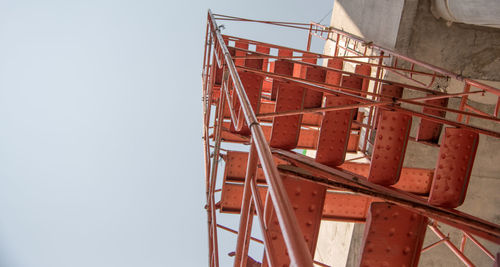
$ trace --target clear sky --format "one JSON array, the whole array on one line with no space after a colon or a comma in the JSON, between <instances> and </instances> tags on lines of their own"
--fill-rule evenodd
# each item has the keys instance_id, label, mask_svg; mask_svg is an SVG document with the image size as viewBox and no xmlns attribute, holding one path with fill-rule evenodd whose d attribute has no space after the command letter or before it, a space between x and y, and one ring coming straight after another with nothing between
<instances>
[{"instance_id":1,"label":"clear sky","mask_svg":"<svg viewBox=\"0 0 500 267\"><path fill-rule=\"evenodd\" d=\"M204 189L201 110L201 68L207 8L217 13L253 18L304 22L319 21L332 7L334 1L156 1L152 0L132 1L93 0L71 1L10 1L0 0L0 267L63 267L196 266L207 266L206 214L204 210ZM257 30L238 24L226 24L225 33L243 36L305 48L306 34L283 37L279 28Z\"/></svg>"}]
</instances>

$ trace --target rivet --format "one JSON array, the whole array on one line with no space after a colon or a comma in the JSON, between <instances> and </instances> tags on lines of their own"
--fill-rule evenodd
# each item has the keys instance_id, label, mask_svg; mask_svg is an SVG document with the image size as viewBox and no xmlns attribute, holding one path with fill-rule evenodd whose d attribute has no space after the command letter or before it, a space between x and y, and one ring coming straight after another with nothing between
<instances>
[{"instance_id":1,"label":"rivet","mask_svg":"<svg viewBox=\"0 0 500 267\"><path fill-rule=\"evenodd\" d=\"M389 231L389 236L393 236L394 235L396 231L395 228L391 228ZM386 219L386 218L387 217L383 218Z\"/></svg>"},{"instance_id":2,"label":"rivet","mask_svg":"<svg viewBox=\"0 0 500 267\"><path fill-rule=\"evenodd\" d=\"M299 187L297 187L295 193L295 195L298 195L296 196L300 195L301 191L301 188Z\"/></svg>"}]
</instances>

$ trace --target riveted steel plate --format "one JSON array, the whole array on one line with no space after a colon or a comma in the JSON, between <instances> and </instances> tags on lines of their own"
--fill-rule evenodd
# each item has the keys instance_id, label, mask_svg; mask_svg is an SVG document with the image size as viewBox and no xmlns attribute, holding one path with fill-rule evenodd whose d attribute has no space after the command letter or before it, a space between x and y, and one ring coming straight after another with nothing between
<instances>
[{"instance_id":1,"label":"riveted steel plate","mask_svg":"<svg viewBox=\"0 0 500 267\"><path fill-rule=\"evenodd\" d=\"M316 149L318 141L319 130L312 128L301 128L298 141L297 148L302 149ZM226 142L239 143L249 143L249 137L241 135L224 130L229 128L229 123L223 122L222 140ZM267 141L269 141L271 133L271 127L266 125L261 125L263 131Z\"/></svg>"},{"instance_id":2,"label":"riveted steel plate","mask_svg":"<svg viewBox=\"0 0 500 267\"><path fill-rule=\"evenodd\" d=\"M303 56L306 57L302 59L301 61L306 62L312 64L316 64L317 62L317 58L313 58L313 54L307 53L303 53ZM298 64L297 64L299 71L299 77L303 79L306 79L306 75L308 67L304 65ZM310 57L311 58L307 58L308 57Z\"/></svg>"},{"instance_id":3,"label":"riveted steel plate","mask_svg":"<svg viewBox=\"0 0 500 267\"><path fill-rule=\"evenodd\" d=\"M403 163L412 120L410 115L400 113L393 111L382 110L380 113L378 128L372 156L371 160L370 171L368 176L368 180L374 183L385 185L393 185L398 181Z\"/></svg>"},{"instance_id":4,"label":"riveted steel plate","mask_svg":"<svg viewBox=\"0 0 500 267\"><path fill-rule=\"evenodd\" d=\"M323 93L321 92L310 89L306 89L305 91L304 104L304 108L312 108L321 107L322 102L323 98ZM325 81L326 71L326 70L318 68L312 67L308 67L302 66L306 69L305 78L306 80L323 83Z\"/></svg>"},{"instance_id":5,"label":"riveted steel plate","mask_svg":"<svg viewBox=\"0 0 500 267\"><path fill-rule=\"evenodd\" d=\"M317 145L318 135L319 137L319 131L315 129L306 129L302 128L300 132L298 145L296 146L299 148L312 149L316 149Z\"/></svg>"},{"instance_id":6,"label":"riveted steel plate","mask_svg":"<svg viewBox=\"0 0 500 267\"><path fill-rule=\"evenodd\" d=\"M327 71L325 79L325 83L333 85L340 85L342 77L342 73L330 70L327 70ZM343 68L343 62L342 58L330 58L332 59L328 59L327 67L335 69L342 70Z\"/></svg>"},{"instance_id":7,"label":"riveted steel plate","mask_svg":"<svg viewBox=\"0 0 500 267\"><path fill-rule=\"evenodd\" d=\"M411 168L402 168L402 169L399 181L395 184L392 187L408 192L421 195L428 195L430 191L430 187L434 173L433 169ZM345 163L339 166L338 168L357 174L366 178L369 174L370 164L366 163L345 162Z\"/></svg>"},{"instance_id":8,"label":"riveted steel plate","mask_svg":"<svg viewBox=\"0 0 500 267\"><path fill-rule=\"evenodd\" d=\"M255 111L259 110L259 106L261 101L261 94L263 81L263 77L259 75L253 73L240 71L239 73L240 79L244 87L247 97L250 102L252 109ZM235 93L232 100L238 103L238 108L234 111L238 117L239 127L230 127L234 132L245 135L249 135L250 131L247 126L245 120L244 116L243 111L239 106L239 102L238 98ZM263 61L262 59L245 59L244 64L247 67L257 69L262 69ZM245 53L241 56L249 56L253 55L253 53Z\"/></svg>"},{"instance_id":9,"label":"riveted steel plate","mask_svg":"<svg viewBox=\"0 0 500 267\"><path fill-rule=\"evenodd\" d=\"M304 126L310 126L319 127L321 123L322 116L321 114L313 113L306 113L308 114L303 114L302 119L301 125ZM271 102L262 102L260 106L260 111L258 112L262 114L265 113L271 113L275 111L275 103ZM267 117L269 118L261 118L260 121L267 122L272 122L272 117Z\"/></svg>"},{"instance_id":10,"label":"riveted steel plate","mask_svg":"<svg viewBox=\"0 0 500 267\"><path fill-rule=\"evenodd\" d=\"M248 42L244 41L235 41L235 47L238 48L248 50L249 45ZM245 64L245 59L243 58L238 58L234 59L235 66L244 66ZM245 57L246 55L246 51L236 50L235 56L238 57Z\"/></svg>"},{"instance_id":11,"label":"riveted steel plate","mask_svg":"<svg viewBox=\"0 0 500 267\"><path fill-rule=\"evenodd\" d=\"M244 87L249 101L253 110L255 111L259 110L260 101L262 85L263 80L262 76L247 72L239 74L242 83ZM241 131L238 131L238 133L248 135L250 134L250 130L248 128L246 124L244 115L242 109L240 108L237 114L239 123L244 123L245 125ZM256 64L259 66L263 66L260 64ZM261 64L262 60L259 60Z\"/></svg>"},{"instance_id":12,"label":"riveted steel plate","mask_svg":"<svg viewBox=\"0 0 500 267\"><path fill-rule=\"evenodd\" d=\"M248 156L248 152L234 151L228 151L225 162L224 182L244 182L246 173L247 164ZM256 176L258 183L264 183L266 182L264 174L262 168L258 165ZM289 163L284 160L274 157L273 159L276 165L284 165Z\"/></svg>"},{"instance_id":13,"label":"riveted steel plate","mask_svg":"<svg viewBox=\"0 0 500 267\"><path fill-rule=\"evenodd\" d=\"M384 101L392 100L393 97L400 98L402 97L403 93L403 87L395 85L387 84L382 84L381 94L385 96L381 98Z\"/></svg>"},{"instance_id":14,"label":"riveted steel plate","mask_svg":"<svg viewBox=\"0 0 500 267\"><path fill-rule=\"evenodd\" d=\"M420 123L416 138L417 141L424 141L436 144L438 144L440 135L442 130L443 124L438 123L428 120L422 119ZM445 117L446 113L445 111L436 110L425 107L423 109L423 113L440 117ZM424 102L427 104L436 105L438 106L447 107L448 103L448 98L442 99L428 100Z\"/></svg>"},{"instance_id":15,"label":"riveted steel plate","mask_svg":"<svg viewBox=\"0 0 500 267\"><path fill-rule=\"evenodd\" d=\"M338 166L344 162L345 154L347 150L347 146L350 135L352 121L354 116L355 109L349 109L347 110L331 111L325 112L320 129L317 152L316 157L316 161L331 167ZM355 102L346 97L339 97L331 95L326 96L325 106L329 107L347 105Z\"/></svg>"},{"instance_id":16,"label":"riveted steel plate","mask_svg":"<svg viewBox=\"0 0 500 267\"><path fill-rule=\"evenodd\" d=\"M269 54L270 52L270 47L263 46L261 45L257 45L256 48L256 52L265 54ZM263 63L262 70L266 71L268 70L269 60L269 59L265 58L264 60L263 58Z\"/></svg>"},{"instance_id":17,"label":"riveted steel plate","mask_svg":"<svg viewBox=\"0 0 500 267\"><path fill-rule=\"evenodd\" d=\"M295 212L296 218L305 240L312 255L314 255L319 231L326 191L326 187L315 183L286 176L281 176L286 189L292 206ZM274 257L277 261L275 266L288 266L290 262L277 217L272 207L271 198L267 198L266 204L266 218L269 218L267 225L268 232L271 238L271 245L275 253ZM266 256L262 266L268 266Z\"/></svg>"},{"instance_id":18,"label":"riveted steel plate","mask_svg":"<svg viewBox=\"0 0 500 267\"><path fill-rule=\"evenodd\" d=\"M347 152L356 152L358 149L359 142L360 138L359 133L357 134L353 134L351 133L348 141L347 148Z\"/></svg>"},{"instance_id":19,"label":"riveted steel plate","mask_svg":"<svg viewBox=\"0 0 500 267\"><path fill-rule=\"evenodd\" d=\"M242 197L244 188L244 185L242 184L224 183L222 187L221 198L221 202L220 211L224 213L234 213L239 214L241 210ZM262 202L264 202L266 198L267 191L267 187L259 186L258 185L259 193Z\"/></svg>"},{"instance_id":20,"label":"riveted steel plate","mask_svg":"<svg viewBox=\"0 0 500 267\"><path fill-rule=\"evenodd\" d=\"M293 115L289 116L274 117L270 142L270 146L272 147L290 150L296 147L298 141L302 116L300 115ZM304 89L296 85L288 83L280 82L276 99L275 110L277 112L296 110L301 109L304 97ZM275 73L287 75L290 75L293 70L293 63L291 62L279 60L275 62Z\"/></svg>"},{"instance_id":21,"label":"riveted steel plate","mask_svg":"<svg viewBox=\"0 0 500 267\"><path fill-rule=\"evenodd\" d=\"M289 49L279 49L278 52L278 56L281 57L292 57L293 55L293 51ZM271 94L271 100L275 100L277 95L279 85L273 81L272 89ZM270 72L275 72L274 68L276 61L272 61L270 67ZM293 66L292 69L290 76L293 74Z\"/></svg>"},{"instance_id":22,"label":"riveted steel plate","mask_svg":"<svg viewBox=\"0 0 500 267\"><path fill-rule=\"evenodd\" d=\"M272 84L273 84L271 79L264 79L263 82L263 86L262 91L265 92L270 93L272 89Z\"/></svg>"},{"instance_id":23,"label":"riveted steel plate","mask_svg":"<svg viewBox=\"0 0 500 267\"><path fill-rule=\"evenodd\" d=\"M465 198L479 140L479 134L465 129L447 127L445 130L444 137L440 149L432 185L430 196L428 200L429 204L449 208L455 208L461 205Z\"/></svg>"},{"instance_id":24,"label":"riveted steel plate","mask_svg":"<svg viewBox=\"0 0 500 267\"><path fill-rule=\"evenodd\" d=\"M363 79L355 76L345 75L343 75L341 84L342 86L347 88L354 89L357 91L361 92L362 85L363 83ZM358 95L360 95L360 93L358 93L348 92Z\"/></svg>"},{"instance_id":25,"label":"riveted steel plate","mask_svg":"<svg viewBox=\"0 0 500 267\"><path fill-rule=\"evenodd\" d=\"M350 222L364 222L366 219L367 212L371 202L372 202L372 198L360 195L351 194L343 192L335 192L327 191L325 197L321 220L324 220ZM244 185L241 183L225 183L222 188L221 197L221 213L240 213L243 189ZM267 186L259 186L259 193L263 202L264 202L267 192Z\"/></svg>"},{"instance_id":26,"label":"riveted steel plate","mask_svg":"<svg viewBox=\"0 0 500 267\"><path fill-rule=\"evenodd\" d=\"M391 187L393 187L405 191L417 194L423 195L427 195L429 194L433 176L435 172L431 169L409 168L402 168L402 169L399 181Z\"/></svg>"},{"instance_id":27,"label":"riveted steel plate","mask_svg":"<svg viewBox=\"0 0 500 267\"><path fill-rule=\"evenodd\" d=\"M408 210L386 202L373 202L370 207L364 234L363 240L361 261L359 266L363 267L367 266L406 266L410 267L418 265L421 250L425 233L427 221L426 217L419 215Z\"/></svg>"},{"instance_id":28,"label":"riveted steel plate","mask_svg":"<svg viewBox=\"0 0 500 267\"><path fill-rule=\"evenodd\" d=\"M366 218L367 212L371 202L372 202L372 198L370 197L342 192L327 192L323 209L323 214L322 219L327 220L350 222L364 222Z\"/></svg>"},{"instance_id":29,"label":"riveted steel plate","mask_svg":"<svg viewBox=\"0 0 500 267\"><path fill-rule=\"evenodd\" d=\"M214 77L212 94L211 96L214 101L218 99L220 95L220 89L222 82L223 69L218 67L217 62L215 56L213 59L211 70L212 73L211 76ZM229 52L231 56L235 56L235 51L233 47L228 47Z\"/></svg>"},{"instance_id":30,"label":"riveted steel plate","mask_svg":"<svg viewBox=\"0 0 500 267\"><path fill-rule=\"evenodd\" d=\"M367 76L370 76L371 74L371 66L367 64L357 64L355 68L355 73ZM368 90L370 79L366 78L362 78L362 85L361 90L365 92L368 91Z\"/></svg>"}]
</instances>

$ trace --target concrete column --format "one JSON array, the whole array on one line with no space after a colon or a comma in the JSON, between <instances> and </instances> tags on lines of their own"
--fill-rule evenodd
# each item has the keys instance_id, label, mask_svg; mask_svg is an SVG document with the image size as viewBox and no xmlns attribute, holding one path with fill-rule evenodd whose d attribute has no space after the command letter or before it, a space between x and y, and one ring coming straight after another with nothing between
<instances>
[{"instance_id":1,"label":"concrete column","mask_svg":"<svg viewBox=\"0 0 500 267\"><path fill-rule=\"evenodd\" d=\"M434 0L432 2L431 10L434 16L438 18L442 18L450 22L456 22L491 27L500 28L500 0Z\"/></svg>"}]
</instances>

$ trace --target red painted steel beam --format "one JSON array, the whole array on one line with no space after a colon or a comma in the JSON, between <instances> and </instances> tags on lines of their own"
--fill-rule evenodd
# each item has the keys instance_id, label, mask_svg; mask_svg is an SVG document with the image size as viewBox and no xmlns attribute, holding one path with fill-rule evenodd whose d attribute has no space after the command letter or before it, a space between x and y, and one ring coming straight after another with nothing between
<instances>
[{"instance_id":1,"label":"red painted steel beam","mask_svg":"<svg viewBox=\"0 0 500 267\"><path fill-rule=\"evenodd\" d=\"M325 197L326 189L324 185L318 184L313 182L282 175L283 182L286 188L287 192L292 204L300 227L304 238L312 255L314 254L317 241ZM277 222L276 213L272 207L271 199L267 197L266 204L266 214L267 230L271 236L271 243L274 249L274 256L276 260L275 266L289 266L290 263L289 254L284 244L284 236L280 234L281 225ZM262 264L263 267L270 266L265 259Z\"/></svg>"},{"instance_id":2,"label":"red painted steel beam","mask_svg":"<svg viewBox=\"0 0 500 267\"><path fill-rule=\"evenodd\" d=\"M369 206L373 199L370 197L343 192L327 191L325 197L322 215L322 220L327 220L351 222L364 222L366 218L366 213ZM222 213L239 214L241 213L241 202L243 194L243 185L239 183L224 183L221 196L221 206L220 210ZM265 197L267 193L267 187L259 186L258 188L259 202L266 198ZM255 196L253 198L255 202Z\"/></svg>"},{"instance_id":3,"label":"red painted steel beam","mask_svg":"<svg viewBox=\"0 0 500 267\"><path fill-rule=\"evenodd\" d=\"M500 244L500 226L465 213L460 212L456 210L437 207L430 205L424 200L407 193L368 182L353 175L338 169L328 167L315 162L313 159L293 152L273 149L273 153L283 159L289 161L301 169L283 169L281 170L302 178L312 180L327 185L332 188L342 188L349 191L383 199L409 209L420 214L424 215L452 226L474 234L491 241Z\"/></svg>"},{"instance_id":4,"label":"red painted steel beam","mask_svg":"<svg viewBox=\"0 0 500 267\"><path fill-rule=\"evenodd\" d=\"M424 216L411 212L411 211L390 203L384 202L373 202L370 207L365 229L363 241L361 261L359 266L406 266L417 267L425 234L426 226L428 219Z\"/></svg>"},{"instance_id":5,"label":"red painted steel beam","mask_svg":"<svg viewBox=\"0 0 500 267\"><path fill-rule=\"evenodd\" d=\"M434 174L434 170L425 169L417 168L402 168L401 175L399 181L391 187L415 194L422 195L427 195L429 194L433 176ZM366 179L369 174L370 164L366 163L359 163L347 162L342 165L338 166L338 168L363 177Z\"/></svg>"},{"instance_id":6,"label":"red painted steel beam","mask_svg":"<svg viewBox=\"0 0 500 267\"><path fill-rule=\"evenodd\" d=\"M400 181L393 185L393 187L401 190L421 195L427 195L430 190L430 186L432 182L432 178L434 174L433 170L417 168L402 168ZM243 183L246 170L245 166L248 159L248 152L231 151L227 151L224 175L224 183ZM366 179L369 173L370 164L364 163L359 163L347 162L339 166L340 169L362 176ZM261 168L257 168L256 181L261 184L265 183L265 177ZM274 156L275 164L280 165L285 165L289 162Z\"/></svg>"}]
</instances>

